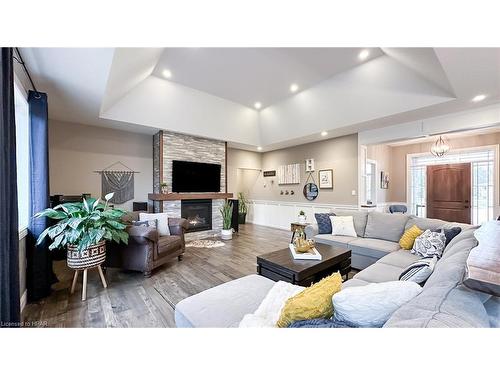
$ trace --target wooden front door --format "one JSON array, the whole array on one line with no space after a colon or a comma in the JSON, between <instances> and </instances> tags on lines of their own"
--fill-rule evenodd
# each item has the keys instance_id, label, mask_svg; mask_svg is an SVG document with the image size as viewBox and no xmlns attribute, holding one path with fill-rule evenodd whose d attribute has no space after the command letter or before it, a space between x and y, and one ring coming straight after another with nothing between
<instances>
[{"instance_id":1,"label":"wooden front door","mask_svg":"<svg viewBox=\"0 0 500 375\"><path fill-rule=\"evenodd\" d=\"M443 165L427 166L427 217L463 223L471 223L471 163L461 163L459 164L447 164Z\"/></svg>"}]
</instances>

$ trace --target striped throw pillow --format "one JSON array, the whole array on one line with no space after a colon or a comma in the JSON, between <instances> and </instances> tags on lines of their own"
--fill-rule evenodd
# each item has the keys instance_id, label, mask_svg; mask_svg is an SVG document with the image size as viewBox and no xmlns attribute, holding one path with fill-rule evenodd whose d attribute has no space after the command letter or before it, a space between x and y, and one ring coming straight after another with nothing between
<instances>
[{"instance_id":1,"label":"striped throw pillow","mask_svg":"<svg viewBox=\"0 0 500 375\"><path fill-rule=\"evenodd\" d=\"M421 259L415 262L410 265L405 269L403 271L399 277L399 280L404 281L412 281L420 284L426 281L431 275L438 260L438 258L435 254L433 257L429 257Z\"/></svg>"}]
</instances>

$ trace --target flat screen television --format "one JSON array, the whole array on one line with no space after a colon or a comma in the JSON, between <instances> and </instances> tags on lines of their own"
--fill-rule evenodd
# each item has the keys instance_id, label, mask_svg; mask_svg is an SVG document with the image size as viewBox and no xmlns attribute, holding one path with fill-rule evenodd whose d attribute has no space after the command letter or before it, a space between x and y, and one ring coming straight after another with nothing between
<instances>
[{"instance_id":1,"label":"flat screen television","mask_svg":"<svg viewBox=\"0 0 500 375\"><path fill-rule=\"evenodd\" d=\"M215 164L192 162L174 160L172 163L172 192L220 192L221 164Z\"/></svg>"}]
</instances>

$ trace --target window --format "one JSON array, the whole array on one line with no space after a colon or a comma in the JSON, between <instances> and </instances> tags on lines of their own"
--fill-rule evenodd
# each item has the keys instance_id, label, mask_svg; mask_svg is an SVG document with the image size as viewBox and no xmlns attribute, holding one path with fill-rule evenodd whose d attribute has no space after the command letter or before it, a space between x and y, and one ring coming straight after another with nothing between
<instances>
[{"instance_id":1,"label":"window","mask_svg":"<svg viewBox=\"0 0 500 375\"><path fill-rule=\"evenodd\" d=\"M15 84L15 110L16 132L16 148L17 170L18 198L19 222L18 220L19 231L26 229L29 223L29 212L30 208L29 203L30 188L29 184L30 178L29 172L30 168L29 161L29 127L28 104L22 90Z\"/></svg>"},{"instance_id":2,"label":"window","mask_svg":"<svg viewBox=\"0 0 500 375\"><path fill-rule=\"evenodd\" d=\"M365 194L367 203L369 202L376 203L376 162L367 160L366 165L366 175Z\"/></svg>"},{"instance_id":3,"label":"window","mask_svg":"<svg viewBox=\"0 0 500 375\"><path fill-rule=\"evenodd\" d=\"M495 192L495 149L491 147L484 147L470 150L461 150L448 154L441 158L437 158L429 154L414 156L409 155L409 173L408 177L409 185L410 209L411 213L422 217L426 217L426 165L462 163L471 163L472 186L471 208L472 224L479 225L494 218Z\"/></svg>"}]
</instances>

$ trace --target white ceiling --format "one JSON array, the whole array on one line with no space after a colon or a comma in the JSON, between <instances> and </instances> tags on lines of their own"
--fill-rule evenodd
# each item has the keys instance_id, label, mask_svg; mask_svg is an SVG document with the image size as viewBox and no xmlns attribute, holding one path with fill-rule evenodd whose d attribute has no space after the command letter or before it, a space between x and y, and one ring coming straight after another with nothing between
<instances>
[{"instance_id":1,"label":"white ceiling","mask_svg":"<svg viewBox=\"0 0 500 375\"><path fill-rule=\"evenodd\" d=\"M326 130L331 137L413 121L493 104L500 102L500 49L474 48L370 48L370 57L362 63L358 57L361 48L68 48L23 48L21 51L38 89L49 94L49 117L57 120L109 127L151 134L162 129L225 140L233 146L255 150L260 145L264 151L322 139L319 133ZM483 93L488 98L480 103L471 103L471 97ZM291 82L300 85L299 93L292 94L289 90ZM168 68L172 73L171 79L164 79L160 72ZM253 110L255 100L264 104L260 112Z\"/></svg>"},{"instance_id":2,"label":"white ceiling","mask_svg":"<svg viewBox=\"0 0 500 375\"><path fill-rule=\"evenodd\" d=\"M152 74L163 79L163 72L166 68L172 72L171 81L253 108L255 102L260 102L264 108L293 95L289 89L292 83L298 84L300 92L335 75L355 67L365 62L384 54L379 48L367 48L369 55L367 59L363 61L358 57L360 48L166 48L159 60Z\"/></svg>"}]
</instances>

